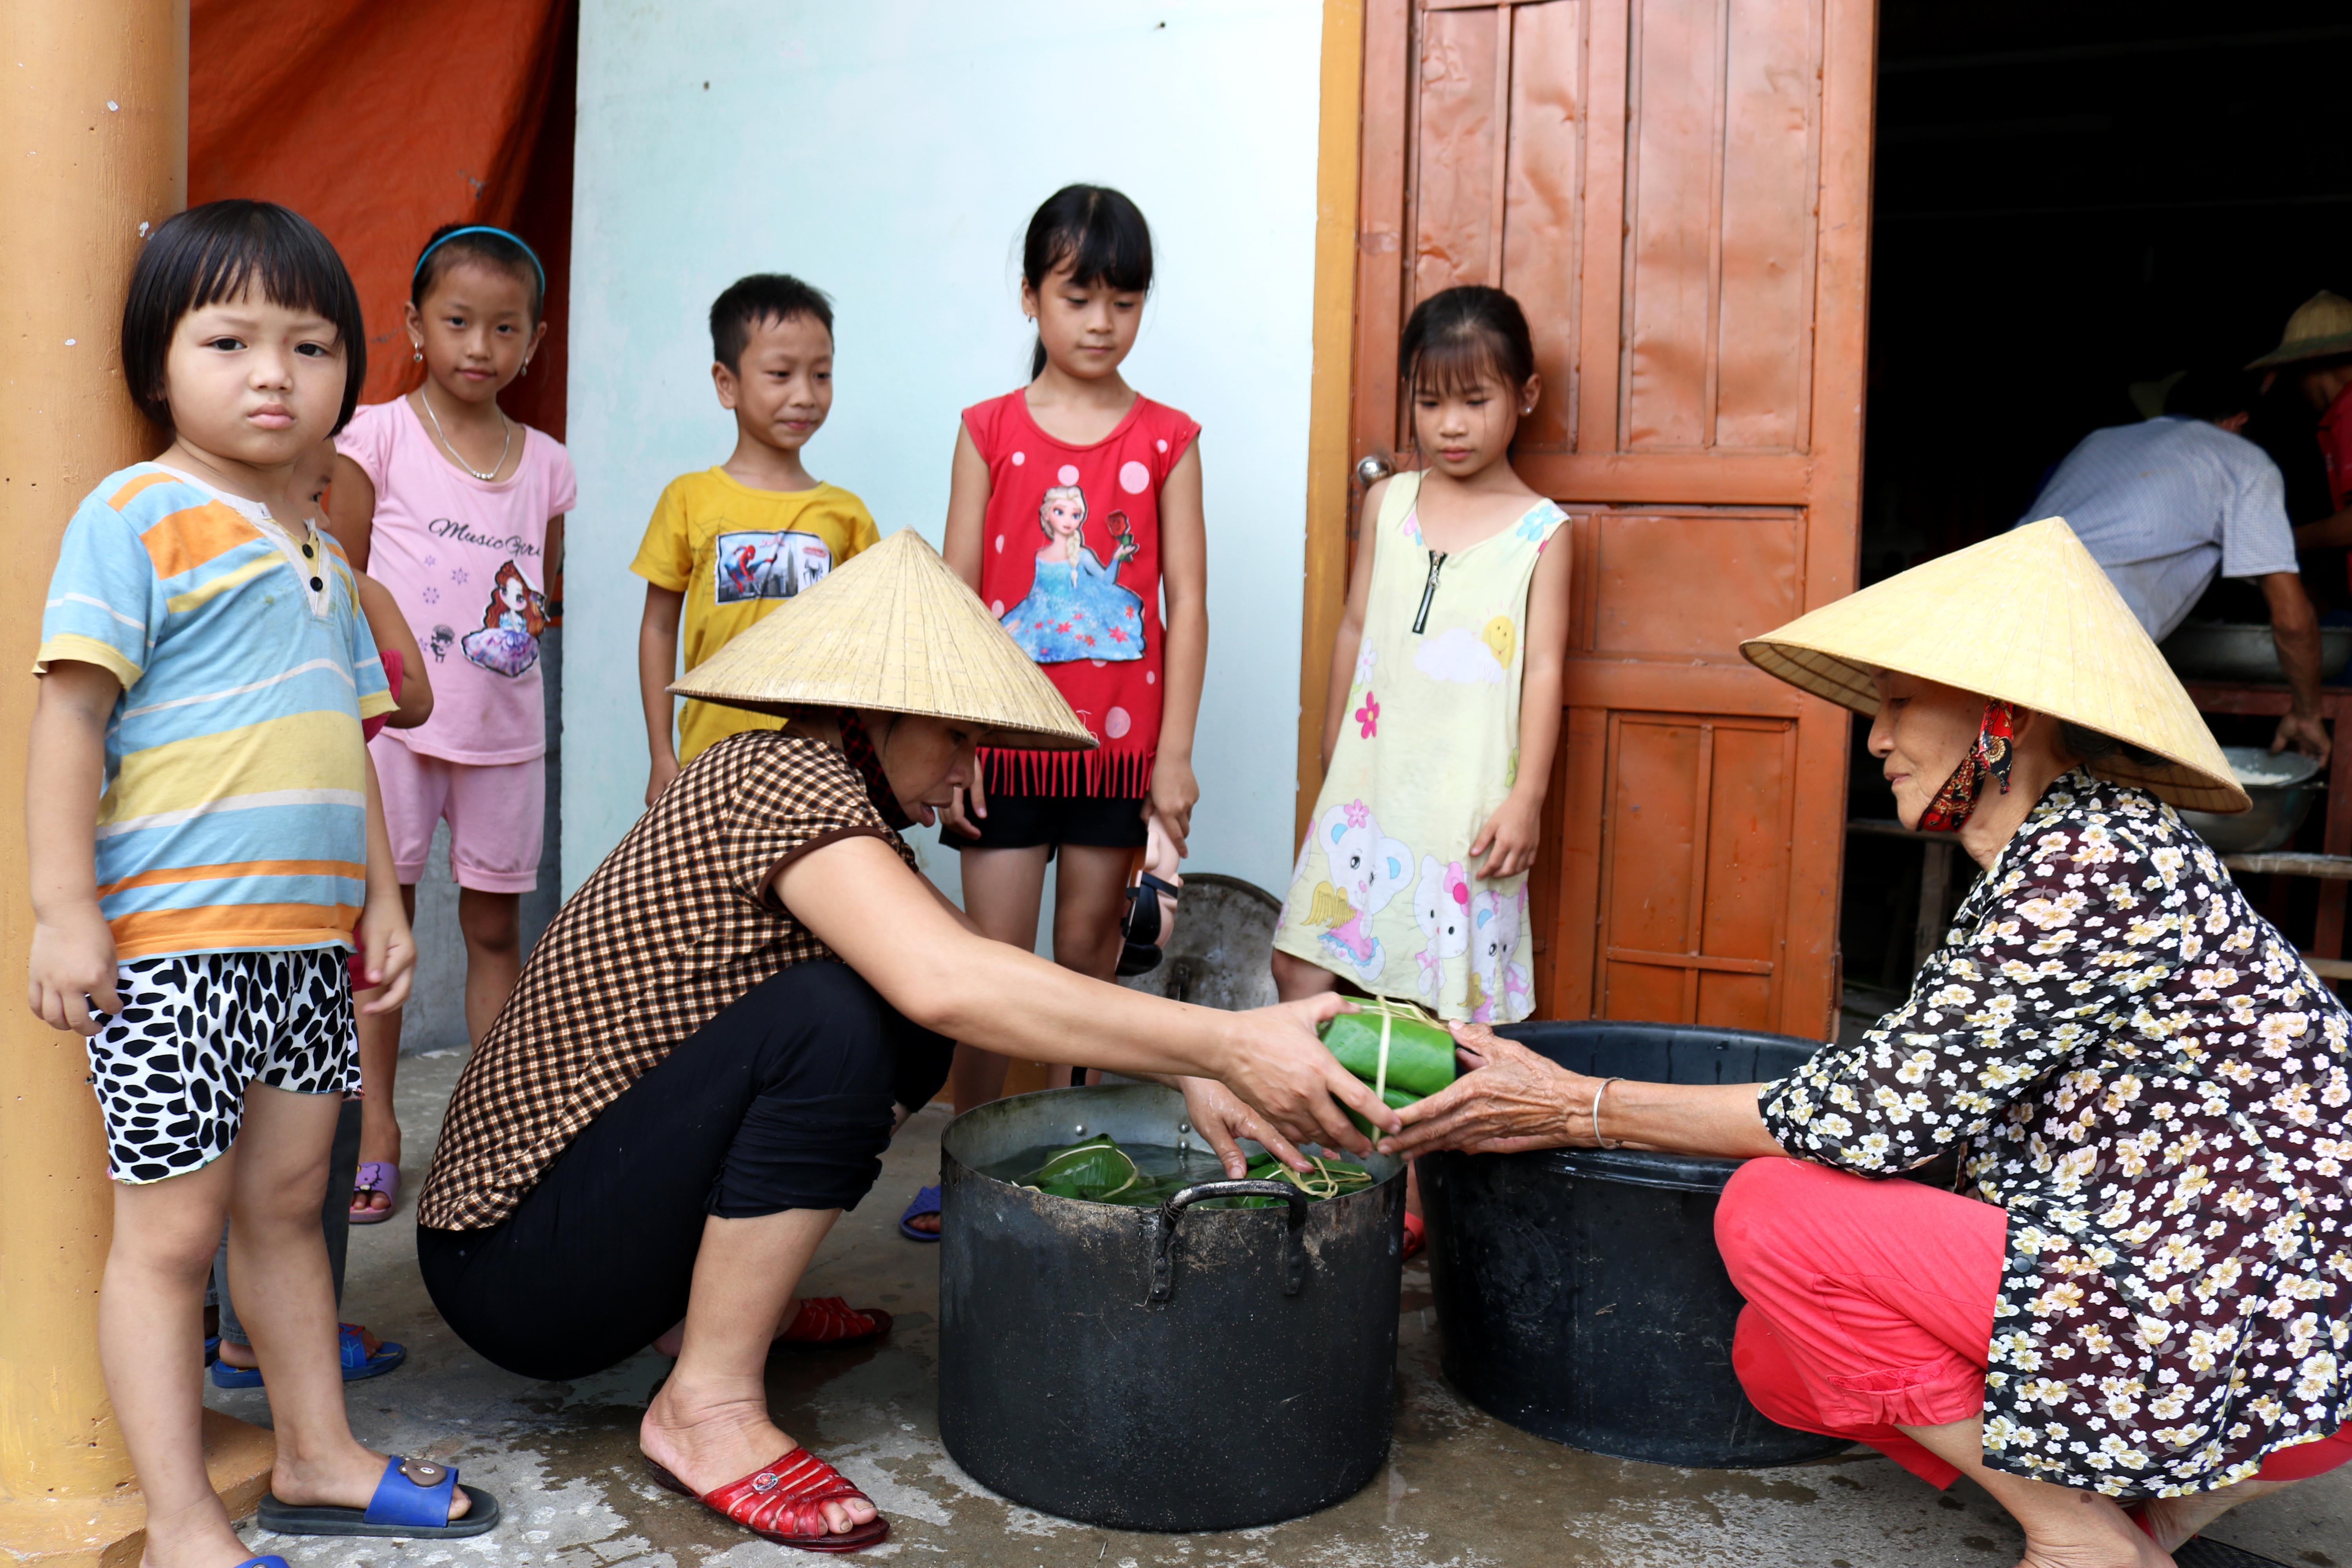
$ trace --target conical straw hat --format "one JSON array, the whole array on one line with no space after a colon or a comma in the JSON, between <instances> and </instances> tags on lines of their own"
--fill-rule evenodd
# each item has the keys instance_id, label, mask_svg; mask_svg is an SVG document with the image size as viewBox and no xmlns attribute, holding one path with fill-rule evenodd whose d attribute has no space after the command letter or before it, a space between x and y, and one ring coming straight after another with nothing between
<instances>
[{"instance_id":1,"label":"conical straw hat","mask_svg":"<svg viewBox=\"0 0 2352 1568\"><path fill-rule=\"evenodd\" d=\"M2263 369L2293 363L2352 353L2352 300L2324 289L2301 305L2290 317L2278 349L2248 363L2247 370Z\"/></svg>"},{"instance_id":2,"label":"conical straw hat","mask_svg":"<svg viewBox=\"0 0 2352 1568\"><path fill-rule=\"evenodd\" d=\"M1769 674L1868 717L1878 710L1874 673L1890 669L2005 700L2084 726L2166 759L2147 767L2116 751L2089 765L2100 777L2145 788L2178 806L2219 813L2243 811L2250 804L2201 715L2115 587L2063 521L2053 516L1923 563L1741 645L1744 657Z\"/></svg>"},{"instance_id":3,"label":"conical straw hat","mask_svg":"<svg viewBox=\"0 0 2352 1568\"><path fill-rule=\"evenodd\" d=\"M987 743L1047 750L1087 749L1097 743L1056 689L937 552L909 527L855 557L735 637L667 689L674 694L774 714L797 707L848 708L952 718L982 728Z\"/></svg>"}]
</instances>

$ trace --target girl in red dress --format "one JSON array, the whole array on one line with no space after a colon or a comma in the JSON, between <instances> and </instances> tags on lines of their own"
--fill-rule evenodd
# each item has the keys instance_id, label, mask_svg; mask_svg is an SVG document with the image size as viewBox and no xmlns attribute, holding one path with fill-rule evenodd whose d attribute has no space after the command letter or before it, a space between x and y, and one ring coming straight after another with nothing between
<instances>
[{"instance_id":1,"label":"girl in red dress","mask_svg":"<svg viewBox=\"0 0 2352 1568\"><path fill-rule=\"evenodd\" d=\"M1024 250L1023 309L1039 333L1030 384L964 411L954 455L945 556L1055 682L1100 742L1093 752L989 752L971 797L949 816L943 841L963 851L965 909L990 936L1026 948L1034 945L1046 864L1059 853L1053 953L1064 966L1107 980L1116 972L1125 883L1151 813L1181 853L1198 792L1191 760L1206 645L1205 540L1197 425L1185 415L1138 395L1118 373L1135 341L1152 270L1150 228L1131 200L1111 188L1072 184L1049 198L1030 221ZM1006 1058L960 1046L951 1083L959 1111L1000 1096Z\"/></svg>"}]
</instances>

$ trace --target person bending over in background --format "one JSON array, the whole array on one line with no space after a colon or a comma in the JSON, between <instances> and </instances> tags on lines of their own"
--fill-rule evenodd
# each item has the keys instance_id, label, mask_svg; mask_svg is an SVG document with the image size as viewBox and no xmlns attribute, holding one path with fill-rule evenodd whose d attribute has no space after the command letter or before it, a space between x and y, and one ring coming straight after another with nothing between
<instances>
[{"instance_id":1,"label":"person bending over in background","mask_svg":"<svg viewBox=\"0 0 2352 1568\"><path fill-rule=\"evenodd\" d=\"M2296 532L2286 520L2284 479L2269 455L2242 435L2253 400L2242 375L2227 371L2193 370L2168 391L2163 414L2141 423L2093 431L2052 472L2018 525L2062 516L2116 586L2148 636L2159 643L2180 625L2218 576L2256 580L2267 602L2278 657L2291 690L2293 708L2279 722L2271 750L2295 749L2326 763L2332 744L2319 712L2320 652L2317 616L2298 575Z\"/></svg>"}]
</instances>

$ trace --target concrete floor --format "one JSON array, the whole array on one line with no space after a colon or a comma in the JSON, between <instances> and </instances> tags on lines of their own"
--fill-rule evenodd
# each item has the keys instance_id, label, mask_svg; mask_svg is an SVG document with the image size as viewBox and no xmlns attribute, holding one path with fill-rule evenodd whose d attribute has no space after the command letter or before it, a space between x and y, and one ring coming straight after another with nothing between
<instances>
[{"instance_id":1,"label":"concrete floor","mask_svg":"<svg viewBox=\"0 0 2352 1568\"><path fill-rule=\"evenodd\" d=\"M1213 1568L1257 1563L1315 1568L1486 1568L1523 1564L1605 1564L1614 1568L2008 1568L2020 1552L2020 1535L1987 1497L1965 1486L1941 1497L1866 1449L1810 1466L1751 1472L1686 1471L1595 1458L1519 1433L1467 1406L1441 1378L1425 1269L1406 1269L1392 1462L1363 1493L1318 1516L1266 1529L1194 1536L1126 1535L1045 1517L991 1494L964 1475L937 1441L935 1410L936 1251L898 1237L894 1219L917 1185L936 1176L940 1110L915 1118L889 1154L879 1188L831 1237L805 1289L891 1310L898 1329L883 1346L781 1359L770 1383L777 1418L872 1496L894 1524L891 1542L863 1555L979 1568ZM317 1541L245 1530L256 1552L279 1552L299 1568L422 1568L434 1564L593 1568L629 1563L705 1568L802 1561L652 1484L633 1442L646 1394L668 1363L649 1352L597 1378L569 1384L533 1383L488 1367L441 1326L414 1271L412 1200L461 1058L453 1052L404 1059L400 1093L412 1184L394 1222L354 1231L344 1315L410 1347L404 1368L350 1389L353 1427L375 1447L452 1463L502 1499L506 1521L489 1536L457 1542ZM2352 1568L2352 1473L2340 1472L2232 1514L2213 1535L2302 1568ZM265 1394L211 1392L216 1407L266 1424Z\"/></svg>"}]
</instances>

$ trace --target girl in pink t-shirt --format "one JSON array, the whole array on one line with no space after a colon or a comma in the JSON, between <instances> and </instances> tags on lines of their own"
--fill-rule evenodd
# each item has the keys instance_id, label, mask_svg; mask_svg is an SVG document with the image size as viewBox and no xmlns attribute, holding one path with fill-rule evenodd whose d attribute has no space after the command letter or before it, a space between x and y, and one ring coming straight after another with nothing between
<instances>
[{"instance_id":1,"label":"girl in pink t-shirt","mask_svg":"<svg viewBox=\"0 0 2352 1568\"><path fill-rule=\"evenodd\" d=\"M405 326L425 383L403 399L361 408L341 433L331 508L334 530L354 563L390 589L427 661L436 702L426 723L372 741L396 868L411 912L436 825L446 819L467 959L465 1006L469 1039L477 1044L511 992L520 973L519 895L534 889L543 832L545 721L539 639L555 616L552 585L560 571L563 518L576 499L572 465L560 442L504 415L498 395L527 368L543 333L543 275L534 253L511 233L483 226L447 226L430 237L415 268ZM392 1102L401 1016L369 1016L359 1034L366 1110L352 1223L382 1222L396 1203L401 1138Z\"/></svg>"}]
</instances>

